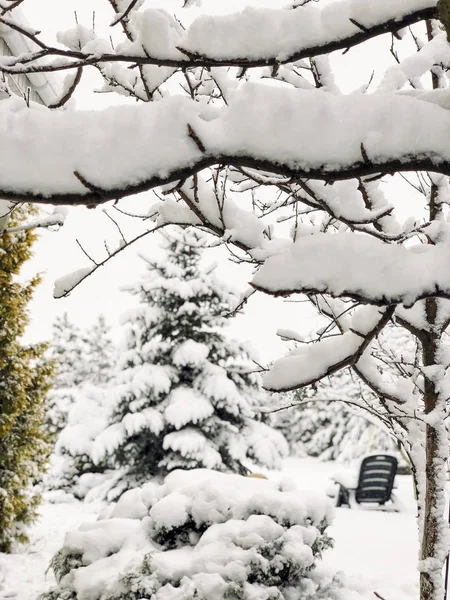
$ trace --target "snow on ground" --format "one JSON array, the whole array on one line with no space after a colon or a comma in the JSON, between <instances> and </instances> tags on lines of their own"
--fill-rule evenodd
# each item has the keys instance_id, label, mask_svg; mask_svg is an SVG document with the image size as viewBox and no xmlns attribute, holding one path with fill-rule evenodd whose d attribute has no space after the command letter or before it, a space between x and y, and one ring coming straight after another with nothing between
<instances>
[{"instance_id":1,"label":"snow on ground","mask_svg":"<svg viewBox=\"0 0 450 600\"><path fill-rule=\"evenodd\" d=\"M375 510L342 508L336 509L335 521L330 531L335 540L335 547L324 554L323 567L335 571L342 571L362 589L375 591L386 600L413 600L418 597L416 564L418 548L415 521L415 508L411 476L397 476L396 483L399 498L402 504L402 511L398 513ZM99 505L77 503L66 504L44 504L41 511L41 519L31 532L31 542L16 554L10 555L0 554L0 600L36 600L39 593L54 584L52 573L44 574L50 559L59 548L67 531L76 529L82 522L95 520ZM315 459L304 459L290 458L285 461L282 472L270 473L270 478L278 479L287 477L295 480L299 488L325 491L330 483L330 477L340 469L334 462L322 463Z\"/></svg>"},{"instance_id":2,"label":"snow on ground","mask_svg":"<svg viewBox=\"0 0 450 600\"><path fill-rule=\"evenodd\" d=\"M55 580L51 571L45 574L50 560L55 553L61 546L66 532L77 528L82 523L95 520L99 509L98 505L75 502L74 503L54 504L45 503L41 508L41 518L34 528L30 531L30 543L22 548L17 554L8 555L0 553L0 600L35 600L41 592L55 584Z\"/></svg>"},{"instance_id":3,"label":"snow on ground","mask_svg":"<svg viewBox=\"0 0 450 600\"><path fill-rule=\"evenodd\" d=\"M395 482L397 495L401 504L401 513L367 509L350 510L346 507L337 508L334 523L329 531L335 542L334 548L324 554L323 566L338 571L343 571L346 576L360 582L362 586L376 592L386 600L411 600L418 597L418 573L416 569L418 557L418 544L415 517L415 503L411 476L396 476ZM305 487L326 490L330 483L330 477L341 471L342 467L332 462L322 463L315 459L302 459L290 458L285 461L282 474L295 480L299 488Z\"/></svg>"}]
</instances>

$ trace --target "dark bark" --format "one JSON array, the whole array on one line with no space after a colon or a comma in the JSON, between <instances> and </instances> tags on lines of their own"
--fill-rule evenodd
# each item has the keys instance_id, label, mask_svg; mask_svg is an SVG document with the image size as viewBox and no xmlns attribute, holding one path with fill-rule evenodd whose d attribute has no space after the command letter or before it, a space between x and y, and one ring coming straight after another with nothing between
<instances>
[{"instance_id":1,"label":"dark bark","mask_svg":"<svg viewBox=\"0 0 450 600\"><path fill-rule=\"evenodd\" d=\"M439 523L443 516L438 515L438 496L444 491L439 488L440 475L439 470L440 442L437 428L430 424L426 424L425 438L426 448L426 483L424 503L423 528L421 542L421 560L432 558L438 554L438 547L441 542L439 534L440 530ZM433 331L427 334L426 339L422 343L422 350L424 367L435 365L438 361L437 357L438 337ZM437 591L435 582L428 572L420 572L420 600L435 600ZM425 414L429 414L436 408L438 400L438 394L435 388L435 384L429 378L425 378L424 393ZM427 322L431 325L435 324L437 312L437 303L435 299L427 299L426 305Z\"/></svg>"},{"instance_id":2,"label":"dark bark","mask_svg":"<svg viewBox=\"0 0 450 600\"><path fill-rule=\"evenodd\" d=\"M114 188L100 188L88 182L81 172L76 171L73 175L86 186L86 191L69 193L57 192L44 194L37 190L21 191L2 189L0 184L0 198L13 201L60 205L81 205L93 207L112 200L117 200L153 189L157 187L184 180L207 168L217 165L254 169L283 176L295 180L300 178L325 181L330 183L373 175L427 171L450 176L450 162L437 155L429 156L401 156L395 160L371 162L359 162L336 168L325 165L313 168L295 167L256 157L240 155L213 155L206 153L195 161L191 161L189 165L177 167L163 176L159 175L151 175L137 183L128 183L125 175L123 184Z\"/></svg>"}]
</instances>

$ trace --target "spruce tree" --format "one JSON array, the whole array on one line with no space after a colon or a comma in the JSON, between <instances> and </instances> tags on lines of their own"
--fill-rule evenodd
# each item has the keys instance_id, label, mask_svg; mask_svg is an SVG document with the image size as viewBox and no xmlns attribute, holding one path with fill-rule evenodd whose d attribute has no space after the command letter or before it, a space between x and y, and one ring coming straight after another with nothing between
<instances>
[{"instance_id":1,"label":"spruce tree","mask_svg":"<svg viewBox=\"0 0 450 600\"><path fill-rule=\"evenodd\" d=\"M99 315L93 326L83 333L83 337L87 350L85 357L86 364L85 369L86 373L85 380L95 385L103 385L110 381L113 372L115 359L115 348L110 337L108 326L104 315Z\"/></svg>"},{"instance_id":2,"label":"spruce tree","mask_svg":"<svg viewBox=\"0 0 450 600\"><path fill-rule=\"evenodd\" d=\"M24 262L30 258L36 234L29 230L1 234L0 240L0 288L1 292L0 313L0 551L9 552L14 541L26 541L26 526L35 519L40 499L36 486L46 465L50 447L43 429L44 411L44 401L50 385L52 366L51 362L44 359L45 345L25 346L21 341L28 319L27 306L40 279L38 275L26 283L19 283L17 276ZM21 207L16 209L8 223L12 226L17 225L33 211Z\"/></svg>"},{"instance_id":3,"label":"spruce tree","mask_svg":"<svg viewBox=\"0 0 450 600\"><path fill-rule=\"evenodd\" d=\"M55 379L54 388L49 395L49 408L47 414L47 425L56 440L50 471L46 479L46 487L51 490L63 490L80 498L84 497L87 490L85 483L80 483L80 478L84 475L96 475L104 470L101 466L93 464L90 451L96 434L104 429L105 425L104 415L108 399L104 390L112 377L115 350L109 335L108 326L102 314L90 329L81 329L70 322L66 314L55 321L51 353L57 363L57 375Z\"/></svg>"},{"instance_id":4,"label":"spruce tree","mask_svg":"<svg viewBox=\"0 0 450 600\"><path fill-rule=\"evenodd\" d=\"M85 384L102 385L106 384L111 377L114 360L114 349L110 339L107 325L104 316L100 315L92 327L84 331L69 320L66 312L55 320L53 327L53 334L50 349L50 355L55 364L55 373L53 387L48 396L46 421L48 429L56 440L58 435L67 425L69 412L79 398L81 389Z\"/></svg>"},{"instance_id":5,"label":"spruce tree","mask_svg":"<svg viewBox=\"0 0 450 600\"><path fill-rule=\"evenodd\" d=\"M62 315L56 318L53 327L53 332L50 351L55 363L54 388L66 388L75 387L83 383L87 377L89 368L88 366L89 360L87 356L87 347L83 331L76 325L70 321L67 313L63 313Z\"/></svg>"},{"instance_id":6,"label":"spruce tree","mask_svg":"<svg viewBox=\"0 0 450 600\"><path fill-rule=\"evenodd\" d=\"M140 305L128 313L123 320L125 331L125 343L118 369L119 373L116 388L110 392L113 408L108 427L97 439L94 445L94 458L97 462L108 461L110 466L124 469L122 479L125 486L148 480L151 476L162 476L177 468L190 469L202 467L244 474L247 470L243 463L248 459L274 466L285 448L285 440L269 427L253 420L253 407L260 394L257 377L250 373L248 356L242 345L227 338L224 329L225 322L224 314L229 311L230 292L214 277L213 269L205 270L200 267L201 252L206 240L196 232L187 231L165 238L166 258L156 261L145 259L148 269L142 280L128 290L139 297ZM256 440L265 437L264 449Z\"/></svg>"},{"instance_id":7,"label":"spruce tree","mask_svg":"<svg viewBox=\"0 0 450 600\"><path fill-rule=\"evenodd\" d=\"M80 328L70 321L68 316L66 312L54 321L49 354L55 364L53 386L47 398L46 425L48 430L54 438L60 433L67 423L68 412L75 401L76 388L83 383L87 376L88 372L87 348Z\"/></svg>"}]
</instances>

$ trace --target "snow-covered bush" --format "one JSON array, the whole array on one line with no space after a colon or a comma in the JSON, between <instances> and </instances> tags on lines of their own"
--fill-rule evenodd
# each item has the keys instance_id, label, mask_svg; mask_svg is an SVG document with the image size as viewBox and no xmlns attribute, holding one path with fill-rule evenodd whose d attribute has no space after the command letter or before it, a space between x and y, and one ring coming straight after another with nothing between
<instances>
[{"instance_id":1,"label":"snow-covered bush","mask_svg":"<svg viewBox=\"0 0 450 600\"><path fill-rule=\"evenodd\" d=\"M177 470L167 476L162 486L148 483L142 487L127 491L97 522L87 524L66 535L64 546L51 561L59 586L41 595L41 600L175 600L201 599L206 600L304 600L308 598L335 598L330 592L330 581L324 583L314 572L317 561L332 542L326 532L332 516L332 509L327 499L312 492L296 491L290 482L280 483L200 469L188 471Z\"/></svg>"}]
</instances>

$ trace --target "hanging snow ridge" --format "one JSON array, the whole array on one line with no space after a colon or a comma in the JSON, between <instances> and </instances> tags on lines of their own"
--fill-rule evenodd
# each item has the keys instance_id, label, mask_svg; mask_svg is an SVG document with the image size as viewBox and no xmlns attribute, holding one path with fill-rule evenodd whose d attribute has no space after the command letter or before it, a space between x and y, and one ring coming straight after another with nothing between
<instances>
[{"instance_id":1,"label":"hanging snow ridge","mask_svg":"<svg viewBox=\"0 0 450 600\"><path fill-rule=\"evenodd\" d=\"M407 307L411 306L419 299L436 293L437 289L444 295L450 295L450 274L447 267L450 256L450 243L444 242L434 245L416 245L409 248L398 245L390 245L371 237L348 233L340 233L330 236L321 232L311 236L299 238L296 242L285 247L282 251L268 259L252 279L252 286L273 295L283 295L296 292L325 292L334 296L351 297L375 304L385 305L392 304L402 304Z\"/></svg>"},{"instance_id":2,"label":"hanging snow ridge","mask_svg":"<svg viewBox=\"0 0 450 600\"><path fill-rule=\"evenodd\" d=\"M361 30L352 20L368 28L392 19L400 20L404 15L409 15L415 11L435 6L435 0L379 0L372 2L365 0L341 0L325 5L308 4L295 10L246 8L240 12L223 16L202 16L196 19L188 29L182 44L183 49L192 54L215 58L219 60L246 58L255 59L277 57L280 61L299 52L303 49L325 44L331 40L341 40L358 34Z\"/></svg>"},{"instance_id":3,"label":"hanging snow ridge","mask_svg":"<svg viewBox=\"0 0 450 600\"><path fill-rule=\"evenodd\" d=\"M160 365L144 364L129 369L120 375L119 381L122 388L128 387L137 397L147 394L151 392L158 396L165 393L168 393L171 387L175 373L174 369L169 365Z\"/></svg>"},{"instance_id":4,"label":"hanging snow ridge","mask_svg":"<svg viewBox=\"0 0 450 600\"><path fill-rule=\"evenodd\" d=\"M195 170L217 163L248 166L248 160L254 162L254 167L279 173L309 174L316 178L346 179L355 174L346 172L367 161L373 172L386 161L397 161L399 170L417 169L417 161L428 160L427 169L445 173L450 172L450 150L448 143L450 132L450 113L434 104L396 93L337 96L318 90L286 89L259 83L243 83L233 96L229 106L217 110L217 117L209 122L201 118L202 104L183 97L171 97L146 105L111 107L103 111L57 112L24 108L18 99L6 99L0 105L0 138L8 139L8 145L0 148L0 171L1 191L6 193L40 195L50 203L53 197L75 194L79 201L92 197L97 202L128 195L180 179L180 171ZM189 135L188 122L200 138L205 150L201 152ZM103 195L95 194L83 184L83 179L102 190ZM249 229L260 238L261 234L249 217L245 230ZM412 154L418 158L413 166L407 166Z\"/></svg>"},{"instance_id":5,"label":"hanging snow ridge","mask_svg":"<svg viewBox=\"0 0 450 600\"><path fill-rule=\"evenodd\" d=\"M115 423L110 425L98 435L94 442L91 454L94 463L99 463L109 454L110 454L120 446L125 437L126 433L123 423Z\"/></svg>"},{"instance_id":6,"label":"hanging snow ridge","mask_svg":"<svg viewBox=\"0 0 450 600\"><path fill-rule=\"evenodd\" d=\"M185 427L182 430L170 433L165 436L163 442L163 449L180 453L184 458L196 461L200 461L204 464L206 468L212 469L219 468L222 464L222 458L219 452L214 448L209 440L198 430L191 427Z\"/></svg>"},{"instance_id":7,"label":"hanging snow ridge","mask_svg":"<svg viewBox=\"0 0 450 600\"><path fill-rule=\"evenodd\" d=\"M146 429L152 432L153 434L158 435L164 430L164 421L163 417L159 411L152 407L148 407L135 413L127 413L122 420L122 423L128 436L132 436Z\"/></svg>"}]
</instances>

